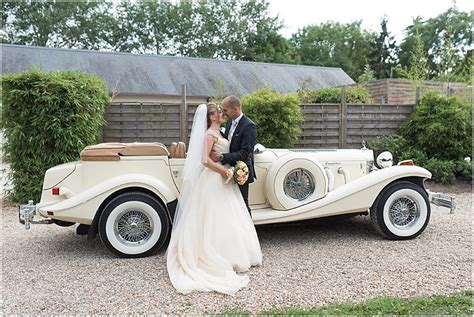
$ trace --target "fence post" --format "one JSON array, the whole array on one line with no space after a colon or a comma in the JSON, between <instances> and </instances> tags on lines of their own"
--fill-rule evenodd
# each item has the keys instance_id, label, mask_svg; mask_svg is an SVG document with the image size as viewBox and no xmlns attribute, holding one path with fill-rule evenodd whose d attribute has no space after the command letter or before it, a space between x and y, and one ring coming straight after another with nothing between
<instances>
[{"instance_id":1,"label":"fence post","mask_svg":"<svg viewBox=\"0 0 474 317\"><path fill-rule=\"evenodd\" d=\"M187 143L187 123L188 122L187 118L188 110L186 98L186 84L182 84L180 111L180 141Z\"/></svg>"},{"instance_id":2,"label":"fence post","mask_svg":"<svg viewBox=\"0 0 474 317\"><path fill-rule=\"evenodd\" d=\"M339 148L346 148L347 146L347 109L346 90L346 86L343 86L341 92L340 114L339 125Z\"/></svg>"},{"instance_id":3,"label":"fence post","mask_svg":"<svg viewBox=\"0 0 474 317\"><path fill-rule=\"evenodd\" d=\"M419 104L421 97L421 87L419 86L417 86L415 92L415 105L417 106Z\"/></svg>"}]
</instances>

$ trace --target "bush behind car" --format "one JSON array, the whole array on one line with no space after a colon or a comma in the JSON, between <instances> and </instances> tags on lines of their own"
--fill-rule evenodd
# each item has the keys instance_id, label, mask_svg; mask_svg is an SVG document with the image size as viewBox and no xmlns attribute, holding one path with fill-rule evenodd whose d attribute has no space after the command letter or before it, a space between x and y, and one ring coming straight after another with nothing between
<instances>
[{"instance_id":1,"label":"bush behind car","mask_svg":"<svg viewBox=\"0 0 474 317\"><path fill-rule=\"evenodd\" d=\"M102 127L105 123L104 117L105 109L109 102L109 98L105 82L97 77L79 71L55 71L46 73L38 69L34 69L30 71L5 75L2 79L3 93L3 113L2 122L5 134L4 154L6 162L10 164L11 171L9 176L12 182L13 188L7 195L8 199L19 202L23 202L29 199L39 200L41 194L43 177L47 169L65 162L78 160L80 151L87 145L96 143L101 139Z\"/></svg>"},{"instance_id":2,"label":"bush behind car","mask_svg":"<svg viewBox=\"0 0 474 317\"><path fill-rule=\"evenodd\" d=\"M300 106L300 101L295 93L286 95L278 93L267 87L265 87L252 94L242 97L243 111L255 123L258 128L257 135L257 143L260 143L270 148L291 148L298 139L301 132L300 126L303 121L303 117Z\"/></svg>"},{"instance_id":3,"label":"bush behind car","mask_svg":"<svg viewBox=\"0 0 474 317\"><path fill-rule=\"evenodd\" d=\"M304 88L299 90L298 94L302 102L315 103L341 103L342 87L329 87L327 88L322 88L311 90ZM346 102L350 104L367 104L372 102L369 92L366 87L362 86L346 86Z\"/></svg>"},{"instance_id":4,"label":"bush behind car","mask_svg":"<svg viewBox=\"0 0 474 317\"><path fill-rule=\"evenodd\" d=\"M417 165L427 168L433 175L433 180L445 184L451 184L457 177L468 181L472 181L472 163L464 160L465 157L472 157L472 116L471 107L456 97L448 97L437 95L433 91L424 96L408 120L401 126L399 135L392 135L375 138L369 142L369 147L374 150L375 156L384 151L390 151L394 157L394 161L413 159Z\"/></svg>"}]
</instances>

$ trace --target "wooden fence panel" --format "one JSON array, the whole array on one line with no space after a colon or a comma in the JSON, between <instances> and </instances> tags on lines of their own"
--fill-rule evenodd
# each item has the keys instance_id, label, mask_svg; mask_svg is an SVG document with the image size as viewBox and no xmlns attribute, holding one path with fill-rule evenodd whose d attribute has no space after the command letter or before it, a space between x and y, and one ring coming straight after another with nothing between
<instances>
[{"instance_id":1,"label":"wooden fence panel","mask_svg":"<svg viewBox=\"0 0 474 317\"><path fill-rule=\"evenodd\" d=\"M348 105L348 122L347 133L348 135L347 148L357 148L362 146L362 141L367 142L372 139L381 136L398 133L399 128L404 121L409 117L414 108L414 105Z\"/></svg>"},{"instance_id":2,"label":"wooden fence panel","mask_svg":"<svg viewBox=\"0 0 474 317\"><path fill-rule=\"evenodd\" d=\"M107 110L106 115L107 124L103 131L103 142L161 142L168 146L172 143L180 140L180 104L125 104L112 104ZM376 137L396 133L401 125L410 115L415 105L358 105L348 104L345 131L345 148L360 148L363 140L367 142ZM301 109L304 119L301 125L302 131L299 140L295 143L294 148L340 148L341 122L342 116L340 112L341 108L340 104L302 104ZM197 104L188 104L187 121L187 134L186 143L188 143L194 115L197 108Z\"/></svg>"},{"instance_id":3,"label":"wooden fence panel","mask_svg":"<svg viewBox=\"0 0 474 317\"><path fill-rule=\"evenodd\" d=\"M107 108L105 116L107 123L103 130L103 142L160 142L169 145L173 142L179 140L180 134L179 126L180 110L179 105L171 104L119 103L121 104L113 104Z\"/></svg>"},{"instance_id":4,"label":"wooden fence panel","mask_svg":"<svg viewBox=\"0 0 474 317\"><path fill-rule=\"evenodd\" d=\"M299 140L295 144L295 148L317 148L338 147L339 139L339 120L340 116L339 111L339 104L302 104L301 109L304 119L304 120L301 126L302 132Z\"/></svg>"}]
</instances>

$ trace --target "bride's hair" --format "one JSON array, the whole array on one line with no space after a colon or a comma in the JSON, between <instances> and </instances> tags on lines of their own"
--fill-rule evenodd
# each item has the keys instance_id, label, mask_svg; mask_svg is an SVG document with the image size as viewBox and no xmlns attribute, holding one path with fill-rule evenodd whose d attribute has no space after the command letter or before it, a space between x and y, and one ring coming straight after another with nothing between
<instances>
[{"instance_id":1,"label":"bride's hair","mask_svg":"<svg viewBox=\"0 0 474 317\"><path fill-rule=\"evenodd\" d=\"M212 123L211 120L211 116L215 114L218 109L218 107L215 103L211 102L207 103L207 128L209 128Z\"/></svg>"}]
</instances>

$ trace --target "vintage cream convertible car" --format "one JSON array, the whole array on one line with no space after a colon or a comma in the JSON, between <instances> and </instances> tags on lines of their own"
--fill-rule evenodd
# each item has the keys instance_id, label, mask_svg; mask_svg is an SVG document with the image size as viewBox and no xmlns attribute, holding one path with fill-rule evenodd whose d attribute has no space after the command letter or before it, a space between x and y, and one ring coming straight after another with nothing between
<instances>
[{"instance_id":1,"label":"vintage cream convertible car","mask_svg":"<svg viewBox=\"0 0 474 317\"><path fill-rule=\"evenodd\" d=\"M54 223L64 227L79 223L78 233L87 234L91 239L98 233L103 243L109 250L122 257L138 257L150 255L165 247L171 232L172 221L179 197L181 183L180 178L185 160L186 151L184 143L173 143L170 150L160 143L105 143L87 147L83 150L79 161L63 164L50 169L45 173L41 202L35 205L32 201L19 207L19 218L28 230L30 223ZM249 199L255 224L283 223L331 216L369 214L377 232L389 239L411 239L422 233L430 220L430 202L453 209L454 203L452 197L437 193L430 193L424 186L424 181L432 176L430 172L407 161L392 166L392 155L387 152L381 154L377 160L378 169L374 164L373 151L366 148L343 150L330 149L320 150L306 150L266 149L258 143L255 149L255 168L258 179L250 186Z\"/></svg>"}]
</instances>

